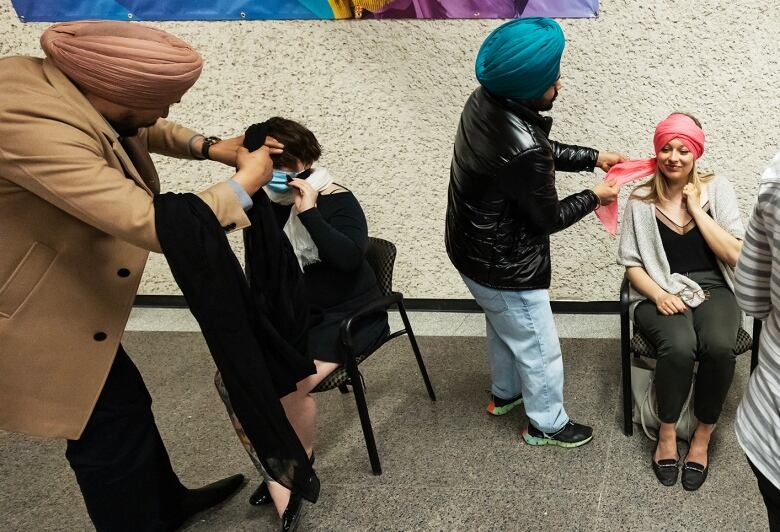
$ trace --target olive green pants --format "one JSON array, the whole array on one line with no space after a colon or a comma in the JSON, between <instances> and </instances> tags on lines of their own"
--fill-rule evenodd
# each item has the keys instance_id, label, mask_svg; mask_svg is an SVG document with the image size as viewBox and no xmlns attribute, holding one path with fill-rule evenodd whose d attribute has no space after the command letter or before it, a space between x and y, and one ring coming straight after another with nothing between
<instances>
[{"instance_id":1,"label":"olive green pants","mask_svg":"<svg viewBox=\"0 0 780 532\"><path fill-rule=\"evenodd\" d=\"M683 313L667 316L660 313L652 301L642 301L635 310L634 319L637 328L654 346L657 352L655 380L660 420L668 424L677 422L690 390L695 360L699 362L693 397L695 417L702 423L711 424L718 420L724 401L733 379L736 358L735 347L741 316L734 294L727 286L719 271L690 272L688 276L710 295L702 304Z\"/></svg>"}]
</instances>

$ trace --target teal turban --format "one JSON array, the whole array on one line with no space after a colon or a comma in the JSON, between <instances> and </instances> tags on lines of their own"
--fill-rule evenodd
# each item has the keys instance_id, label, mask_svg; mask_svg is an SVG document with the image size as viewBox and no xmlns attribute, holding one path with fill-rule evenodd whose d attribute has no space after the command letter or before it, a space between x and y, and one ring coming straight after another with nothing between
<instances>
[{"instance_id":1,"label":"teal turban","mask_svg":"<svg viewBox=\"0 0 780 532\"><path fill-rule=\"evenodd\" d=\"M515 19L500 26L489 35L481 46L476 59L476 76L480 84L493 94L517 100L530 100L540 98L558 78L560 73L560 62L565 44L565 38L562 30L558 23L548 18L537 17Z\"/></svg>"}]
</instances>

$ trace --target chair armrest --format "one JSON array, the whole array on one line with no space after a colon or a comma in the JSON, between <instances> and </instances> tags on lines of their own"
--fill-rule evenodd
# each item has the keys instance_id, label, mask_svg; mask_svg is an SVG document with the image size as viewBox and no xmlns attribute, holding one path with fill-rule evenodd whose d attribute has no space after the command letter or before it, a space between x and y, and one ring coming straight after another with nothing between
<instances>
[{"instance_id":1,"label":"chair armrest","mask_svg":"<svg viewBox=\"0 0 780 532\"><path fill-rule=\"evenodd\" d=\"M343 320L340 327L340 335L342 343L349 349L352 355L353 346L351 329L354 321L360 318L380 310L385 310L401 301L403 297L401 293L395 292L391 293L367 304L362 307Z\"/></svg>"}]
</instances>

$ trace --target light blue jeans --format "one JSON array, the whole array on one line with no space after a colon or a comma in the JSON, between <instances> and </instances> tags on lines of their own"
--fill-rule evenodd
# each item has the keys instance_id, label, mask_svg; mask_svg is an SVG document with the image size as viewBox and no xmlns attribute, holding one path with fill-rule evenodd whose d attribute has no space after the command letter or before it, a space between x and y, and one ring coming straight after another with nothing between
<instances>
[{"instance_id":1,"label":"light blue jeans","mask_svg":"<svg viewBox=\"0 0 780 532\"><path fill-rule=\"evenodd\" d=\"M547 290L498 290L484 286L461 274L466 285L485 314L487 338L493 395L502 399L510 399L522 393L527 416L536 428L548 434L555 433L570 420L563 407L563 388L564 376L561 349Z\"/></svg>"}]
</instances>

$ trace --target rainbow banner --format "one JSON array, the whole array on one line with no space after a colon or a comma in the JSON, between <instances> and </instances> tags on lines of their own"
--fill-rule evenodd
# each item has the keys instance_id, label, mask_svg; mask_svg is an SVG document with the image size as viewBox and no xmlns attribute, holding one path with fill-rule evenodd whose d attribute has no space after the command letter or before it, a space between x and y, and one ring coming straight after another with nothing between
<instances>
[{"instance_id":1,"label":"rainbow banner","mask_svg":"<svg viewBox=\"0 0 780 532\"><path fill-rule=\"evenodd\" d=\"M562 18L581 18L598 16L599 0L11 0L20 20L27 22L47 22L96 19L164 21L169 20L284 20L307 19L500 19L539 16Z\"/></svg>"}]
</instances>

